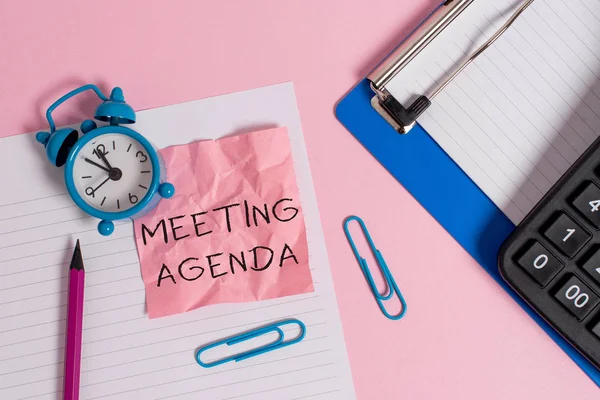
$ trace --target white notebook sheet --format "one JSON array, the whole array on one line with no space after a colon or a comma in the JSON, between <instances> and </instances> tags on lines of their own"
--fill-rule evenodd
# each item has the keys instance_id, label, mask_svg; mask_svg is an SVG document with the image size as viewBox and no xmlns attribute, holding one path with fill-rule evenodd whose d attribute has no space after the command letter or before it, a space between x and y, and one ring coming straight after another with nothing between
<instances>
[{"instance_id":1,"label":"white notebook sheet","mask_svg":"<svg viewBox=\"0 0 600 400\"><path fill-rule=\"evenodd\" d=\"M500 39L433 100L433 105L419 120L420 124L514 223L518 224L559 178L596 138L600 132L600 0L536 0ZM475 0L460 17L387 86L390 92L405 105L417 95L424 94L453 71L455 66L499 28L522 1L508 0Z\"/></svg>"},{"instance_id":2,"label":"white notebook sheet","mask_svg":"<svg viewBox=\"0 0 600 400\"><path fill-rule=\"evenodd\" d=\"M62 398L63 357L67 292L67 270L76 238L81 240L86 273L81 382L81 399L216 399L253 399L257 400L326 399L347 400L355 397L324 239L292 84L287 83L233 94L140 112L135 127L159 148L275 126L288 127L307 230L311 268L315 285L314 293L261 302L211 306L178 315L149 320L145 311L145 294L130 221L119 222L112 236L103 238L96 231L97 220L83 214L74 204L66 193L62 169L52 167L32 134L0 139L0 185L3 189L0 202L0 400L39 399L56 400ZM205 369L195 363L195 350L200 346L268 323L291 317L301 319L307 326L306 338L300 343L241 362Z\"/></svg>"}]
</instances>

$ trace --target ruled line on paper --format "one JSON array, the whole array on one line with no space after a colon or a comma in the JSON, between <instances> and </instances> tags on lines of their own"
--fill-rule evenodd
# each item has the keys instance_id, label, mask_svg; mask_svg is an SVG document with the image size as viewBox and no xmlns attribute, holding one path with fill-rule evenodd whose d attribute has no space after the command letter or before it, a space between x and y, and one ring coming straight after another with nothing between
<instances>
[{"instance_id":1,"label":"ruled line on paper","mask_svg":"<svg viewBox=\"0 0 600 400\"><path fill-rule=\"evenodd\" d=\"M152 370L142 373L131 375L124 376L120 376L117 378L107 380L98 382L91 384L84 385L85 387L89 387L106 383L111 383L119 380L123 380L145 375L158 372L164 371L165 368L159 366L158 369ZM288 357L283 360L289 360L293 358L296 358L309 355L320 354L331 350L327 349L325 350L310 353L306 353L292 357ZM316 340L327 339L327 336L323 337L315 338L310 338L303 340L304 344L316 341ZM171 369L186 367L190 363L185 362L187 363L171 366L167 368ZM266 364L266 362L262 363L258 363L258 365ZM230 371L222 371L219 373L228 372ZM212 375L216 375L220 372L217 372ZM332 365L330 363L325 365ZM256 364L252 364L255 366Z\"/></svg>"},{"instance_id":2,"label":"ruled line on paper","mask_svg":"<svg viewBox=\"0 0 600 400\"><path fill-rule=\"evenodd\" d=\"M61 193L48 196L24 200L11 203L1 204L0 207L5 207L20 204L32 202L42 200L46 200L50 198L52 198L64 196L68 197L68 193L64 192L66 193Z\"/></svg>"},{"instance_id":3,"label":"ruled line on paper","mask_svg":"<svg viewBox=\"0 0 600 400\"><path fill-rule=\"evenodd\" d=\"M279 390L285 388L302 385L327 380L334 379L338 376L330 376L328 377L321 378L306 382L287 385L258 392L246 393L242 395L235 396L227 398L223 400L228 400L235 399L251 395L260 394L273 391ZM320 394L332 393L336 391L329 391ZM170 396L170 398L178 397L177 395L175 396Z\"/></svg>"},{"instance_id":4,"label":"ruled line on paper","mask_svg":"<svg viewBox=\"0 0 600 400\"><path fill-rule=\"evenodd\" d=\"M253 367L266 365L283 361L288 361L290 360L322 353L326 352L331 351L330 349L326 350L309 353L302 354L290 357L283 358L264 362L256 363L252 365L242 366L236 368L232 370L228 370L204 374L203 376L212 376L222 374L228 372L240 370ZM53 395L61 393L60 391L55 391L34 396L28 398L33 398L46 395ZM178 397L182 395L197 393L199 391L193 391L163 398L167 398ZM329 366L334 364L332 363L322 365L318 366L310 367L308 368L318 368L322 366ZM279 374L280 375L293 372L298 372L299 370L294 371L290 371ZM214 387L206 388L205 390L221 387L221 385ZM318 380L308 382L306 383L310 383L318 381ZM326 379L331 379L335 377L323 378ZM305 383L299 383L298 385L307 384ZM177 383L177 381L173 382L168 383ZM107 383L111 381L109 381L101 383ZM100 397L106 397L105 395ZM296 386L294 385L288 385L291 386ZM248 395L244 394L243 396Z\"/></svg>"},{"instance_id":5,"label":"ruled line on paper","mask_svg":"<svg viewBox=\"0 0 600 400\"><path fill-rule=\"evenodd\" d=\"M333 363L325 363L327 364L322 364L305 368L298 369L279 373L271 374L268 376L256 378L252 379L252 380L263 379L275 376L279 376L295 372L300 372L309 369L323 367L333 365ZM176 397L193 393L197 393L208 390L220 388L226 385L233 385L243 383L251 380L238 380L238 381L231 382L223 385L219 385L208 387L203 389L190 392L183 393L168 397ZM186 381L190 379L196 379L194 378L187 378L168 382L171 383L180 383ZM149 388L156 387L162 385L161 383L157 385L150 385L145 388ZM106 396L100 396L96 397L91 397L90 400L99 398L108 397ZM136 391L136 389L133 389L126 392L120 392L123 393L128 393ZM289 386L294 386L293 384ZM280 387L276 389L281 389Z\"/></svg>"},{"instance_id":6,"label":"ruled line on paper","mask_svg":"<svg viewBox=\"0 0 600 400\"><path fill-rule=\"evenodd\" d=\"M337 390L333 390L324 392L317 393L310 395L299 397L295 397L291 400L299 400L311 398L314 398L332 393L334 393L340 391L336 389Z\"/></svg>"},{"instance_id":7,"label":"ruled line on paper","mask_svg":"<svg viewBox=\"0 0 600 400\"><path fill-rule=\"evenodd\" d=\"M558 151L550 141L537 129L535 131L542 139L544 141L543 146L539 146L524 133L521 127L513 122L503 107L498 110L504 118L504 123L510 124L510 129L516 129L524 140L528 142L535 150L536 154L540 157L545 159L553 168L552 172L556 172L550 176L543 174L550 180L554 180L556 177L561 175L560 171L564 171L567 169L560 165L556 165L554 161L548 155L543 153L544 149L549 147L553 149L559 158L566 163L567 161ZM512 99L502 92L496 82L490 78L485 71L480 69L477 65L473 65L473 69L484 75L490 84L494 85L496 92L501 95L503 100L507 102L512 106L511 111L519 114L524 118L528 118L514 103ZM480 88L481 92L490 102L494 102L494 98L493 100L488 92ZM472 83L472 84L477 86L477 84L470 75L465 75Z\"/></svg>"},{"instance_id":8,"label":"ruled line on paper","mask_svg":"<svg viewBox=\"0 0 600 400\"><path fill-rule=\"evenodd\" d=\"M150 360L167 357L179 354L190 353L189 349L178 351L145 358L137 359L136 360L117 364L113 364L103 367L92 369L82 369L82 374L125 365L129 365L133 362L146 362ZM332 351L332 349L326 349L305 353L294 356L267 362L260 362L256 365L267 364L271 362L284 360L301 357L309 355L319 354ZM310 337L302 341L302 344L329 338L326 335L324 336ZM63 361L60 361L55 363L38 366L34 369L63 365ZM15 374L28 370L28 369L21 370L0 374L0 376ZM310 324L309 326L314 328L314 327L326 324L326 322L322 322L320 323ZM138 375L131 375L129 376L122 376L117 379L126 379ZM230 327L214 331L214 332L237 328L238 327ZM58 377L43 379L46 380L50 380L62 377L62 375L56 376ZM38 382L40 381L31 381L23 384L23 385ZM5 387L5 389L21 386L21 385L13 385L15 386ZM175 367L183 367L188 364L182 364ZM292 331L292 329L285 329L284 332ZM160 371L160 369L154 371L150 371L150 373Z\"/></svg>"},{"instance_id":9,"label":"ruled line on paper","mask_svg":"<svg viewBox=\"0 0 600 400\"><path fill-rule=\"evenodd\" d=\"M26 284L22 284L14 286L8 286L2 289L5 290L21 288L40 283L45 283L49 282L62 280L67 279L67 274L62 272L61 271L61 275L55 278L45 279L37 281L33 281ZM100 283L94 284L89 285L88 287L93 287L102 285L110 283L118 282L122 280L129 279L140 278L139 273L135 275L128 277L121 277L112 281L104 281ZM106 270L110 270L118 268L128 266L135 265L138 263L128 263L108 268L103 270L91 271L87 272L86 275L94 273L106 272ZM0 303L1 307L4 303ZM2 318L0 316L0 321Z\"/></svg>"},{"instance_id":10,"label":"ruled line on paper","mask_svg":"<svg viewBox=\"0 0 600 400\"><path fill-rule=\"evenodd\" d=\"M436 98L428 111L419 119L419 123L506 215L517 225L524 217L600 133L600 2L577 0L567 3L557 0L536 0L501 38L468 67ZM387 87L402 102L424 92L447 77L462 60L504 23L521 1L497 1L477 0L468 9L411 62L412 66L399 73Z\"/></svg>"},{"instance_id":11,"label":"ruled line on paper","mask_svg":"<svg viewBox=\"0 0 600 400\"><path fill-rule=\"evenodd\" d=\"M128 365L132 363L143 362L153 359L168 357L177 354L190 353L189 349L179 351L143 359L138 359L125 363L107 366L102 368L81 370L81 374L83 374L124 365ZM82 385L81 387L88 387L137 377L166 370L163 366L158 366L157 369L151 370L141 373L129 375L122 375L116 378ZM4 387L3 389L12 389L21 386L59 379L63 377L62 372L54 377L37 380L32 380L19 384ZM303 353L292 357L287 357L283 359L275 360L279 361L311 355L324 353L332 350L330 349L326 349L307 353ZM328 336L321 336L319 337L310 337L301 341L304 344L328 338ZM186 367L190 363L186 362L186 363L175 365L168 367L170 369ZM36 368L43 368L49 366L58 366L63 364L63 362L58 362L58 363L37 367ZM22 371L15 371L10 373L0 374L5 376L22 372ZM319 324L312 324L309 326L314 327L325 323ZM260 365L269 363L271 362L264 362L253 365ZM288 333L292 329L288 329L283 331ZM236 327L232 327L221 330L231 329ZM221 371L225 372L229 371Z\"/></svg>"},{"instance_id":12,"label":"ruled line on paper","mask_svg":"<svg viewBox=\"0 0 600 400\"><path fill-rule=\"evenodd\" d=\"M471 156L469 151L464 151L461 149L463 156L462 160L470 160L479 167L479 171L492 181L496 181L495 177L491 177L486 170L490 170L482 167L482 160ZM439 130L445 134L446 140L455 143L458 148L461 148L458 140L453 137L449 130L437 122L435 122ZM435 111L442 111L446 116L449 119L458 127L459 123L452 114L442 107L438 107ZM510 198L503 187L498 186L497 188L500 192L503 198L508 199ZM463 137L462 140L472 141L473 144L481 151L483 151L477 142L473 141L468 137ZM520 213L524 216L524 208L518 204L514 204ZM498 169L499 174L508 179L508 176L502 171ZM447 95L447 93L442 93L441 96ZM490 162L495 163L492 159Z\"/></svg>"},{"instance_id":13,"label":"ruled line on paper","mask_svg":"<svg viewBox=\"0 0 600 400\"><path fill-rule=\"evenodd\" d=\"M76 205L66 205L68 206L64 206L56 208L34 212L26 214L25 215L30 216L42 214L48 212L56 211L66 209L72 208L76 208L78 206ZM22 217L23 215L15 215L17 216L13 216L4 218L0 218L0 222L17 219Z\"/></svg>"},{"instance_id":14,"label":"ruled line on paper","mask_svg":"<svg viewBox=\"0 0 600 400\"><path fill-rule=\"evenodd\" d=\"M499 152L497 157L501 160L490 159L492 163L503 172L503 175L507 177L514 186L515 190L517 186L511 177L511 175L501 170L500 165L504 162L509 162L514 169L515 174L520 174L531 183L534 183L528 178L525 175L518 165L514 164L510 161L510 158L503 148L497 142L492 135L488 135L483 128L477 121L473 120L473 123L477 129L481 129L482 135L484 135L485 140L493 150ZM449 93L445 93L452 104L466 114L468 111L465 107L461 105L462 102ZM534 201L534 197L526 194L525 195L529 201ZM452 117L452 113L448 112L448 115L458 124L459 122ZM463 94L468 95L464 90L459 87L458 88ZM477 147L482 150L482 146L477 144ZM472 102L473 106L477 107L476 103ZM479 109L485 114L485 112L480 107Z\"/></svg>"},{"instance_id":15,"label":"ruled line on paper","mask_svg":"<svg viewBox=\"0 0 600 400\"><path fill-rule=\"evenodd\" d=\"M131 236L124 236L120 237L119 236L115 237L111 237L110 239L101 240L94 242L89 242L80 247L90 246L94 244L98 244L100 243L104 244L110 242L120 240L131 240ZM19 260L25 257L39 256L49 253L47 252L39 252L33 253L24 256L13 258L0 260L0 263L4 263L6 262ZM52 252L62 252L62 253L70 251L75 248L71 246L63 249L52 250ZM16 245L18 245L34 243L38 241L33 241L30 243L20 243ZM7 246L3 248L14 247L14 246ZM90 232L90 230L86 230L85 232Z\"/></svg>"},{"instance_id":16,"label":"ruled line on paper","mask_svg":"<svg viewBox=\"0 0 600 400\"><path fill-rule=\"evenodd\" d=\"M50 226L56 226L57 222L52 222L44 224L37 226L18 229L11 231L4 232L0 232L0 236L11 234L36 228L38 228ZM60 223L64 223L83 220L91 220L92 218L93 217L86 216L84 217L76 217L69 220L58 222Z\"/></svg>"},{"instance_id":17,"label":"ruled line on paper","mask_svg":"<svg viewBox=\"0 0 600 400\"><path fill-rule=\"evenodd\" d=\"M181 354L185 353L189 353L189 349L178 351L167 354L163 354L136 360L135 362L146 362L152 360L169 356ZM330 349L322 350L303 354L276 360L257 364L265 364L277 361L285 360L293 358L304 357L304 356L318 354L333 351ZM128 361L123 363L111 365L94 369L88 369L81 372L90 372L117 367L130 364ZM41 368L57 366L63 365L63 361L60 361L55 363L42 365L34 368ZM325 335L321 337L306 339L306 342L326 338ZM6 375L25 371L28 369L22 369L24 370L15 371L3 374ZM315 324L311 326L318 325Z\"/></svg>"},{"instance_id":18,"label":"ruled line on paper","mask_svg":"<svg viewBox=\"0 0 600 400\"><path fill-rule=\"evenodd\" d=\"M520 172L531 184L536 186L540 190L540 194L546 185L547 187L547 182L534 182L530 178L526 176L526 171L518 165L514 165ZM497 122L493 121L487 113L486 110L476 103L474 103L475 107L481 112L485 114L491 120L495 127L499 130L501 129ZM508 139L511 143L517 149L521 155L525 156L522 149L520 149L515 141L509 137ZM497 148L501 151L506 159L510 159L510 156L496 143L494 143ZM466 90L459 86L459 88L464 95L468 96L469 94ZM486 133L483 127L477 124L478 128L482 129L482 132ZM493 137L486 134L489 140L493 141ZM462 106L461 108L465 113L466 111ZM534 165L528 160L532 166Z\"/></svg>"},{"instance_id":19,"label":"ruled line on paper","mask_svg":"<svg viewBox=\"0 0 600 400\"><path fill-rule=\"evenodd\" d=\"M30 244L45 241L51 239L58 239L71 236L73 234L80 234L93 232L97 232L97 227L92 229L88 229L81 231L76 232L69 234L58 235L54 235L50 237L45 237L38 239L22 242L17 243L6 246L1 246L0 249L4 249L17 246L22 245ZM123 223L116 223L115 226L125 225ZM74 247L70 247L64 250L74 249ZM86 245L92 244L94 243L86 243ZM114 239L120 239L119 237ZM106 241L101 241L104 242Z\"/></svg>"},{"instance_id":20,"label":"ruled line on paper","mask_svg":"<svg viewBox=\"0 0 600 400\"><path fill-rule=\"evenodd\" d=\"M182 327L186 325L217 318L224 317L221 315L201 319L162 326L145 330L141 330L120 335L106 337L93 341L82 341L82 345L87 345L114 339L118 339L124 336L128 336L140 334L176 327ZM292 303L291 301L286 303L278 303L227 314L224 316L229 316L281 306ZM103 355L125 350L128 350L139 347L143 347L146 345L159 344L163 342L152 342L137 346L131 346L124 349L115 350L110 352L95 354L91 356ZM10 358L0 358L0 361L9 361L20 357L39 354L43 352L38 351L33 351L28 353L22 353L18 356ZM313 310L300 312L295 315L305 315L323 311L323 308ZM49 352L58 351L64 349L64 344L58 347L44 350L44 352ZM115 311L122 309L141 305L135 304L116 309L107 310L106 312ZM275 321L273 319L262 320L256 321L257 325ZM199 334L195 333L193 335L172 337L172 339L181 339L195 336ZM205 332L206 333L213 333L231 328L224 328ZM318 296L309 298L301 299L293 302L298 302L318 298ZM62 322L66 320L64 318L58 321L53 321L42 324L44 325L49 323ZM233 328L247 327L246 323L241 325L233 326ZM21 329L29 328L38 326L37 324L20 328ZM25 343L31 344L32 340L44 339L39 337L38 339L29 340ZM12 345L23 343L24 342L12 343ZM82 359L88 357L82 355ZM128 322L128 320L121 322Z\"/></svg>"},{"instance_id":21,"label":"ruled line on paper","mask_svg":"<svg viewBox=\"0 0 600 400\"><path fill-rule=\"evenodd\" d=\"M44 266L26 270L22 270L18 272L3 274L3 276L17 275L17 274L40 270L42 269L53 268L62 266L66 266L70 263L68 261L58 264L54 264L44 265ZM127 252L136 251L136 248L129 248L127 249L91 257L86 257L86 260L90 260L95 259L126 253ZM16 258L8 261L16 261L31 257L33 256L23 256ZM57 250L52 252L60 253L61 251ZM41 254L34 254L34 256L38 256ZM0 260L0 264L2 263Z\"/></svg>"}]
</instances>

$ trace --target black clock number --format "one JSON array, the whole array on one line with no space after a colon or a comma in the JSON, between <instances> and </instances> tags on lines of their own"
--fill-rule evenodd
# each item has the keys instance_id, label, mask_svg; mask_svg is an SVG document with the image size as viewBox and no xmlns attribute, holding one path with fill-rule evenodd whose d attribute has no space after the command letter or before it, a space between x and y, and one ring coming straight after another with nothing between
<instances>
[{"instance_id":1,"label":"black clock number","mask_svg":"<svg viewBox=\"0 0 600 400\"><path fill-rule=\"evenodd\" d=\"M95 148L92 153L98 157L100 159L103 157L101 156L108 154L108 153L106 150L104 145L103 144L99 144L96 146L96 150Z\"/></svg>"},{"instance_id":2,"label":"black clock number","mask_svg":"<svg viewBox=\"0 0 600 400\"><path fill-rule=\"evenodd\" d=\"M142 158L144 159L140 159L141 164L142 163L147 161L148 157L142 151L138 151L136 154L136 158L144 157Z\"/></svg>"},{"instance_id":3,"label":"black clock number","mask_svg":"<svg viewBox=\"0 0 600 400\"><path fill-rule=\"evenodd\" d=\"M94 188L90 187L87 187L85 190L86 195L91 196L94 198L95 198L95 192Z\"/></svg>"},{"instance_id":4,"label":"black clock number","mask_svg":"<svg viewBox=\"0 0 600 400\"><path fill-rule=\"evenodd\" d=\"M138 197L135 195L131 195L133 194L129 193L129 200L131 204L136 204L138 201Z\"/></svg>"}]
</instances>

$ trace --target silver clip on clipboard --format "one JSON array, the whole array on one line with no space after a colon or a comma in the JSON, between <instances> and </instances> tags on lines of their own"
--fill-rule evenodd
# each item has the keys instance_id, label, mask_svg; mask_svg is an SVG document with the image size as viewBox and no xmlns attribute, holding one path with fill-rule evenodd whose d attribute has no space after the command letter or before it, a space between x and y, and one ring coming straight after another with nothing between
<instances>
[{"instance_id":1,"label":"silver clip on clipboard","mask_svg":"<svg viewBox=\"0 0 600 400\"><path fill-rule=\"evenodd\" d=\"M428 94L421 95L407 109L386 90L386 85L459 16L474 0L447 0L426 20L367 77L375 94L371 101L373 107L398 133L407 134L414 126L418 118L431 104L431 100L438 94L459 74L473 61L496 41L535 0L526 0L512 15L501 28L497 31L467 59L454 70L443 82L439 84Z\"/></svg>"}]
</instances>

